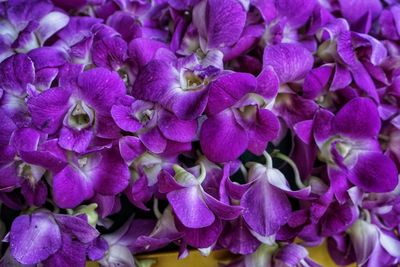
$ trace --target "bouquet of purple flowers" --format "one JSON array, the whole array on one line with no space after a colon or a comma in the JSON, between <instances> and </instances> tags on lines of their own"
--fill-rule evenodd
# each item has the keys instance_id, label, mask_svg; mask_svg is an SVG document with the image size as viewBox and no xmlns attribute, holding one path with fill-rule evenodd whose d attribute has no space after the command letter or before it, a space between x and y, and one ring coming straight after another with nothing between
<instances>
[{"instance_id":1,"label":"bouquet of purple flowers","mask_svg":"<svg viewBox=\"0 0 400 267\"><path fill-rule=\"evenodd\" d=\"M191 249L198 249L205 255L216 249L226 249L241 256L229 267L321 266L308 257L307 246L317 246L326 241L330 256L339 266L356 262L358 266L398 266L400 259L400 5L397 0L44 0L8 0L0 2L0 194L1 208L0 233L2 240L0 266L84 266L87 260L99 262L103 266L150 266L134 258L136 254L168 248L178 250L180 259L186 257Z\"/></svg>"}]
</instances>

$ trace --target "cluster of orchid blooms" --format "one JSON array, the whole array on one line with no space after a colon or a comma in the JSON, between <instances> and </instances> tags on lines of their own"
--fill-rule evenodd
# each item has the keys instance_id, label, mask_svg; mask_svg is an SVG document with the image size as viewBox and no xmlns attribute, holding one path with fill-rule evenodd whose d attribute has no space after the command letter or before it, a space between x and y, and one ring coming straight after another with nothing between
<instances>
[{"instance_id":1,"label":"cluster of orchid blooms","mask_svg":"<svg viewBox=\"0 0 400 267\"><path fill-rule=\"evenodd\" d=\"M135 260L135 254L158 250L173 244L183 259L194 247L206 255L215 249L226 249L241 256L229 267L303 266L320 266L308 257L307 246L317 246L325 242L334 261L341 266L355 262L360 266L396 266L400 261L400 188L399 184L400 152L400 6L396 0L176 0L9 0L0 2L0 183L2 250L1 266L84 266L87 260L96 261L103 266L148 266L152 263ZM114 217L126 209L133 215L119 228L111 231Z\"/></svg>"}]
</instances>

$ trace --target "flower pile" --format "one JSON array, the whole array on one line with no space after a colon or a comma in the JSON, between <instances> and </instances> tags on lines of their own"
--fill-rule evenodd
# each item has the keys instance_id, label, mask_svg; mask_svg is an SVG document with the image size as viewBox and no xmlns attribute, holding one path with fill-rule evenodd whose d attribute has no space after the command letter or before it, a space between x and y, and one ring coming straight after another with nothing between
<instances>
[{"instance_id":1,"label":"flower pile","mask_svg":"<svg viewBox=\"0 0 400 267\"><path fill-rule=\"evenodd\" d=\"M136 254L159 250L168 246L179 251L179 258L185 258L193 247L206 255L213 250L224 249L241 256L230 267L281 266L320 266L308 257L307 247L326 243L332 259L341 266L355 262L360 266L397 266L400 261L400 191L399 180L400 158L400 5L394 0L72 0L9 0L0 2L0 186L2 254L0 266L84 266L87 260L96 261L103 266L142 266L146 264L135 259Z\"/></svg>"}]
</instances>

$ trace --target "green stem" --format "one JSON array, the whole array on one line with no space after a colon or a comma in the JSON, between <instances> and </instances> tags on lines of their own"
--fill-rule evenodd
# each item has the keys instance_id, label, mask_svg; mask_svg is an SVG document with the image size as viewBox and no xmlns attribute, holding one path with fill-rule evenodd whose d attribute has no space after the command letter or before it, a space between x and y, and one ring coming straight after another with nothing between
<instances>
[{"instance_id":1,"label":"green stem","mask_svg":"<svg viewBox=\"0 0 400 267\"><path fill-rule=\"evenodd\" d=\"M299 171L296 165L292 159L276 150L272 153L275 157L280 159L286 162L292 167L294 174L295 178L295 182L299 189L305 188L306 187L303 183L300 177Z\"/></svg>"},{"instance_id":2,"label":"green stem","mask_svg":"<svg viewBox=\"0 0 400 267\"><path fill-rule=\"evenodd\" d=\"M160 219L162 216L161 212L159 211L158 204L158 199L156 198L154 198L153 205L153 211L157 219Z\"/></svg>"},{"instance_id":3,"label":"green stem","mask_svg":"<svg viewBox=\"0 0 400 267\"><path fill-rule=\"evenodd\" d=\"M268 169L272 169L273 167L273 161L271 156L265 151L264 150L263 154L266 160L266 166Z\"/></svg>"}]
</instances>

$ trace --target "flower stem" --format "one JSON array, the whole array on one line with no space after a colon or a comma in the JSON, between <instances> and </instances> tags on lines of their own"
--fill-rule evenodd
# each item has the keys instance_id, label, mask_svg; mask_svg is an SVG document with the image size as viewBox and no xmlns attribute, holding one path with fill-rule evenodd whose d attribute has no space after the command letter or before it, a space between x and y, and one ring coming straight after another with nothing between
<instances>
[{"instance_id":1,"label":"flower stem","mask_svg":"<svg viewBox=\"0 0 400 267\"><path fill-rule=\"evenodd\" d=\"M286 162L292 167L294 174L295 178L295 182L299 189L305 188L306 187L303 183L300 177L299 171L294 161L287 156L281 153L277 150L275 150L272 154L273 156L282 160Z\"/></svg>"},{"instance_id":2,"label":"flower stem","mask_svg":"<svg viewBox=\"0 0 400 267\"><path fill-rule=\"evenodd\" d=\"M153 205L153 211L157 219L160 219L162 215L160 211L159 212L158 203L158 199L156 198L154 198Z\"/></svg>"},{"instance_id":3,"label":"flower stem","mask_svg":"<svg viewBox=\"0 0 400 267\"><path fill-rule=\"evenodd\" d=\"M266 160L266 166L268 169L272 169L273 167L273 161L271 156L265 151L264 150L263 154Z\"/></svg>"}]
</instances>

